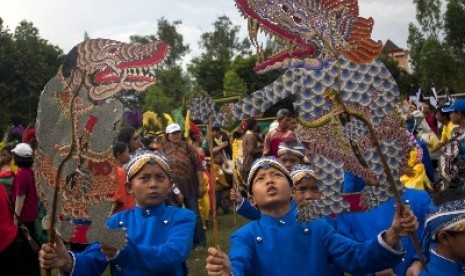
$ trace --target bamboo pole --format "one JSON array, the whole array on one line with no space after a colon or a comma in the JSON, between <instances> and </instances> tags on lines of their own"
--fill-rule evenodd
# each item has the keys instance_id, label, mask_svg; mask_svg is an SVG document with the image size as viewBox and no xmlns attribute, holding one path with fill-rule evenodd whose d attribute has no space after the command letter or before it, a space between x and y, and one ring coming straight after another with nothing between
<instances>
[{"instance_id":1,"label":"bamboo pole","mask_svg":"<svg viewBox=\"0 0 465 276\"><path fill-rule=\"evenodd\" d=\"M213 164L214 164L213 144L212 127L212 123L213 115L212 113L208 115L207 133L209 146L210 158L211 165L210 166L210 176L212 180L213 186L213 191L214 193L212 197L211 207L212 213L213 235L213 241L214 247L219 248L218 243L218 227L217 222L216 193L215 189L216 175Z\"/></svg>"}]
</instances>

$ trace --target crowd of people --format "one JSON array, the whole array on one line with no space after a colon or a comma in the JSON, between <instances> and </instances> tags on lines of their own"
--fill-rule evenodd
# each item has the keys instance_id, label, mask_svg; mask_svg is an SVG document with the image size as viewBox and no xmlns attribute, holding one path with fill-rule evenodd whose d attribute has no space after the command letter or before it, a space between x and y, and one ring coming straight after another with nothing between
<instances>
[{"instance_id":1,"label":"crowd of people","mask_svg":"<svg viewBox=\"0 0 465 276\"><path fill-rule=\"evenodd\" d=\"M24 224L32 237L38 241L37 225L39 205L32 169L35 143L30 141L3 145L0 154L0 237L0 264L14 275L40 275L39 266L43 269L57 269L75 275L101 275L108 267L113 275L205 275L346 275L465 275L465 100L458 99L451 106L443 106L433 110L427 103L421 106L411 105L402 112L407 122L406 129L415 137L416 145L410 155L409 165L414 173L401 176L400 180L406 187L401 199L409 203L402 208L391 199L370 211L339 214L308 222L298 222L298 206L305 201L322 199L320 185L313 168L311 156L295 132L298 123L293 112L287 109L280 109L265 135L261 134L257 121L252 118L244 121L230 137L218 126L213 126L210 139L196 126L185 135L180 125L173 123L167 125L163 134L156 137L142 136L136 129L128 127L120 130L113 147L115 162L118 167L118 182L115 186L115 207L107 223L108 228L126 228L128 242L123 251L101 243L87 244L83 237L65 244L59 237L51 243L44 244L39 252L33 252L18 227ZM235 212L251 221L231 235L229 254L216 247L208 248L205 272L189 272L186 262L191 250L204 250L207 246L206 233L210 226L213 206L224 215ZM366 186L364 179L345 171L343 193L358 193ZM420 240L426 263L422 263L409 234L414 235ZM79 220L72 222L87 228L91 222Z\"/></svg>"}]
</instances>

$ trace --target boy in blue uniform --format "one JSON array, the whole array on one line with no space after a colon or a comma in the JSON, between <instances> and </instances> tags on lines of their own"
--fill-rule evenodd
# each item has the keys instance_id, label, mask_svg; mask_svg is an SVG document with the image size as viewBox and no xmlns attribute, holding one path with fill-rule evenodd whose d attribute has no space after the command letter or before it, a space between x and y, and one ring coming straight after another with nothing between
<instances>
[{"instance_id":1,"label":"boy in blue uniform","mask_svg":"<svg viewBox=\"0 0 465 276\"><path fill-rule=\"evenodd\" d=\"M393 206L395 203L393 197L377 207L364 212L360 212L342 213L337 215L337 229L340 234L359 242L370 240L377 236L380 231L390 226L390 219L394 214ZM410 208L417 218L419 225L419 229L415 232L418 238L422 235L424 222L428 213L435 208L430 196L424 191L406 188L402 196L402 201L408 201ZM406 275L407 271L413 264L412 271L421 269L421 262L415 261L418 257L413 244L409 237L402 237L401 242L402 242L405 253L401 263L384 272L399 275ZM360 192L365 186L364 181L359 177L345 171L344 176L344 193ZM374 275L373 272L367 275ZM353 276L360 276L359 273Z\"/></svg>"},{"instance_id":2,"label":"boy in blue uniform","mask_svg":"<svg viewBox=\"0 0 465 276\"><path fill-rule=\"evenodd\" d=\"M293 167L304 162L306 158L305 157L306 150L303 144L297 141L292 141L288 142L280 142L278 149L278 154L279 160L283 165L289 173L293 168ZM245 198L238 192L231 188L230 195L230 199L236 202L236 209L237 213L246 218L250 220L256 220L260 218L260 211L256 208L251 205L249 201ZM292 202L292 208L295 208L296 206L294 202Z\"/></svg>"},{"instance_id":3,"label":"boy in blue uniform","mask_svg":"<svg viewBox=\"0 0 465 276\"><path fill-rule=\"evenodd\" d=\"M58 268L63 272L73 275L101 275L109 264L113 275L129 275L133 276L142 275L187 275L187 269L185 262L191 250L195 223L195 216L192 211L172 206L165 206L164 202L172 186L172 172L164 156L151 152L142 152L133 156L127 167L128 188L130 193L135 197L136 207L113 215L108 219L107 224L109 228L125 227L127 234L127 246L119 252L116 248L104 244L94 243L81 253L67 252L62 241L58 239L53 247L46 243L38 255L42 269L49 269Z\"/></svg>"},{"instance_id":4,"label":"boy in blue uniform","mask_svg":"<svg viewBox=\"0 0 465 276\"><path fill-rule=\"evenodd\" d=\"M436 211L429 214L426 220L424 234L422 240L422 248L427 259L427 267L421 271L420 276L438 275L461 276L465 276L465 200L456 200L440 205ZM430 244L433 240L435 245Z\"/></svg>"},{"instance_id":5,"label":"boy in blue uniform","mask_svg":"<svg viewBox=\"0 0 465 276\"><path fill-rule=\"evenodd\" d=\"M398 208L391 227L378 235L376 239L363 244L355 242L336 233L333 227L328 224L324 218L305 223L298 223L290 203L292 192L292 181L286 169L275 158L263 158L257 160L252 167L248 180L252 203L259 207L262 215L260 219L248 224L234 233L230 240L231 248L229 257L219 249L209 248L206 268L209 275L331 275L330 265L335 265L348 273L378 271L391 266L401 261L403 253L399 242L401 234L415 231L418 226L416 219L412 212L407 210L401 218Z\"/></svg>"}]
</instances>

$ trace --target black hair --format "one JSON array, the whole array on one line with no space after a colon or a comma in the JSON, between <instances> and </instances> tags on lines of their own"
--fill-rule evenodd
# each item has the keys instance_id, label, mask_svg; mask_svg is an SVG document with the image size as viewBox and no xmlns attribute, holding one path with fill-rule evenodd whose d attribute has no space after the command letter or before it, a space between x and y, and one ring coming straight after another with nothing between
<instances>
[{"instance_id":1,"label":"black hair","mask_svg":"<svg viewBox=\"0 0 465 276\"><path fill-rule=\"evenodd\" d=\"M451 105L444 105L437 108L435 112L440 114L448 120L450 121L450 116L451 112L445 112L444 113L443 108L446 108L450 106Z\"/></svg>"},{"instance_id":2,"label":"black hair","mask_svg":"<svg viewBox=\"0 0 465 276\"><path fill-rule=\"evenodd\" d=\"M246 129L247 130L253 130L257 124L257 122L254 118L250 118L247 120Z\"/></svg>"},{"instance_id":3,"label":"black hair","mask_svg":"<svg viewBox=\"0 0 465 276\"><path fill-rule=\"evenodd\" d=\"M16 154L14 154L13 157L15 164L20 168L31 168L33 164L33 158L31 157L23 157Z\"/></svg>"},{"instance_id":4,"label":"black hair","mask_svg":"<svg viewBox=\"0 0 465 276\"><path fill-rule=\"evenodd\" d=\"M135 128L131 127L124 127L126 128L122 128L119 133L116 140L124 143L129 144L132 136L134 135L136 131Z\"/></svg>"},{"instance_id":5,"label":"black hair","mask_svg":"<svg viewBox=\"0 0 465 276\"><path fill-rule=\"evenodd\" d=\"M118 141L114 143L113 148L113 155L116 159L117 155L124 153L124 151L128 148L128 144L120 141Z\"/></svg>"},{"instance_id":6,"label":"black hair","mask_svg":"<svg viewBox=\"0 0 465 276\"><path fill-rule=\"evenodd\" d=\"M432 199L436 206L438 206L448 202L457 200L461 200L465 199L465 191L458 189L454 189L448 188L448 189L438 192L432 195Z\"/></svg>"}]
</instances>

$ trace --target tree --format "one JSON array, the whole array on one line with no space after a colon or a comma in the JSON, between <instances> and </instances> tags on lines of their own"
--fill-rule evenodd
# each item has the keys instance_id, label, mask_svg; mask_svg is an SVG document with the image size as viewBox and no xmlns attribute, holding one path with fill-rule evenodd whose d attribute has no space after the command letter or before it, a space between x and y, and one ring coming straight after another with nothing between
<instances>
[{"instance_id":1,"label":"tree","mask_svg":"<svg viewBox=\"0 0 465 276\"><path fill-rule=\"evenodd\" d=\"M182 22L178 20L171 22L162 17L157 22L157 32L154 34L143 36L134 35L130 37L131 42L145 43L162 40L166 42L170 47L170 53L165 62L165 68L161 68L156 71L157 84L149 88L145 94L143 107L144 111L154 111L160 113L168 113L173 109L181 105L186 94L190 88L190 80L180 66L181 59L189 52L189 45L184 44L183 35L176 30Z\"/></svg>"},{"instance_id":2,"label":"tree","mask_svg":"<svg viewBox=\"0 0 465 276\"><path fill-rule=\"evenodd\" d=\"M416 73L417 75L421 57L421 50L423 46L425 40L422 32L413 23L409 23L409 33L407 43L409 49L410 62L415 75Z\"/></svg>"},{"instance_id":3,"label":"tree","mask_svg":"<svg viewBox=\"0 0 465 276\"><path fill-rule=\"evenodd\" d=\"M464 75L465 69L465 31L463 27L463 22L465 19L465 2L462 0L449 0L446 11L444 15L444 22L441 21L441 16L440 12L441 2L438 0L414 0L417 9L417 13L416 17L421 30L412 23L409 25L409 34L408 43L410 50L411 61L415 76L419 79L423 88L429 90L429 87L433 85L437 88L441 89L447 87L455 91L465 89L465 79ZM442 30L444 33L444 41L439 34Z\"/></svg>"},{"instance_id":4,"label":"tree","mask_svg":"<svg viewBox=\"0 0 465 276\"><path fill-rule=\"evenodd\" d=\"M458 61L463 64L465 64L465 29L463 23L465 19L465 2L456 0L449 0L445 14L444 20L445 38L446 41L451 48L453 53Z\"/></svg>"},{"instance_id":5,"label":"tree","mask_svg":"<svg viewBox=\"0 0 465 276\"><path fill-rule=\"evenodd\" d=\"M227 16L221 16L213 23L214 31L202 34L199 45L204 51L200 57L194 58L188 67L188 71L191 73L195 80L195 85L196 89L208 91L213 96L219 96L223 94L225 74L229 67L234 57L248 52L250 45L246 40L239 42L238 34L240 30L240 26L234 26L231 21Z\"/></svg>"},{"instance_id":6,"label":"tree","mask_svg":"<svg viewBox=\"0 0 465 276\"><path fill-rule=\"evenodd\" d=\"M454 82L454 80L456 73L456 63L447 48L447 46L442 43L435 37L429 37L424 44L421 51L421 58L419 67L420 82L422 87L427 89L433 86L440 87L444 87Z\"/></svg>"},{"instance_id":7,"label":"tree","mask_svg":"<svg viewBox=\"0 0 465 276\"><path fill-rule=\"evenodd\" d=\"M1 26L2 31L0 35L0 99L2 102L2 108L0 111L1 125L4 126L12 121L19 122L26 124L36 116L38 101L42 90L47 81L55 75L64 58L62 50L45 40L40 38L38 29L30 22L22 21L16 28L14 34L11 34Z\"/></svg>"},{"instance_id":8,"label":"tree","mask_svg":"<svg viewBox=\"0 0 465 276\"><path fill-rule=\"evenodd\" d=\"M180 64L176 64L190 51L189 45L184 43L183 35L177 31L178 26L182 24L182 21L178 20L174 21L171 23L162 17L157 22L157 30L156 35L153 34L144 36L140 36L136 35L130 36L130 41L133 42L145 43L160 40L165 41L170 47L170 53L166 60L165 64L170 68Z\"/></svg>"},{"instance_id":9,"label":"tree","mask_svg":"<svg viewBox=\"0 0 465 276\"><path fill-rule=\"evenodd\" d=\"M440 16L441 8L441 0L413 0L414 4L416 4L416 18L421 27L423 32L427 34L428 36L432 35L437 37L442 26L441 15Z\"/></svg>"},{"instance_id":10,"label":"tree","mask_svg":"<svg viewBox=\"0 0 465 276\"><path fill-rule=\"evenodd\" d=\"M235 96L239 96L244 97L247 93L247 87L245 83L233 69L229 69L225 74L224 79L224 96L226 97Z\"/></svg>"}]
</instances>

